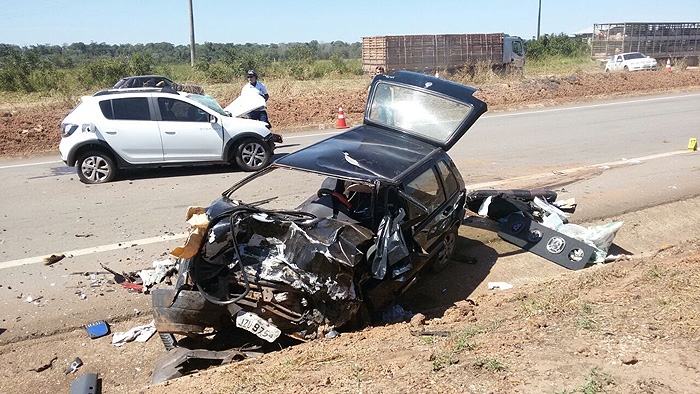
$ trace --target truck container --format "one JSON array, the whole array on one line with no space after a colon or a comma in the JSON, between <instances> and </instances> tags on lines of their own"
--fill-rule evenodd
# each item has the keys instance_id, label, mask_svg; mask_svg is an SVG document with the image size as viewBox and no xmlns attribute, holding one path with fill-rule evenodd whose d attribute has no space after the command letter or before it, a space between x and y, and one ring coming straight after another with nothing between
<instances>
[{"instance_id":1,"label":"truck container","mask_svg":"<svg viewBox=\"0 0 700 394\"><path fill-rule=\"evenodd\" d=\"M670 23L613 23L593 24L593 35L591 39L591 55L594 60L606 60L615 54L631 52L640 52L650 57L656 58L660 63L664 63L666 59L685 59L688 65L697 65L700 54L700 22Z\"/></svg>"},{"instance_id":2,"label":"truck container","mask_svg":"<svg viewBox=\"0 0 700 394\"><path fill-rule=\"evenodd\" d=\"M522 38L502 33L480 34L444 34L422 35L395 35L363 37L362 44L362 68L364 72L374 72L376 68L381 66L388 72L399 70L407 70L428 73L436 72L442 70L451 70L479 63L485 63L496 69L504 69L508 67L523 68L525 61L525 50Z\"/></svg>"}]
</instances>

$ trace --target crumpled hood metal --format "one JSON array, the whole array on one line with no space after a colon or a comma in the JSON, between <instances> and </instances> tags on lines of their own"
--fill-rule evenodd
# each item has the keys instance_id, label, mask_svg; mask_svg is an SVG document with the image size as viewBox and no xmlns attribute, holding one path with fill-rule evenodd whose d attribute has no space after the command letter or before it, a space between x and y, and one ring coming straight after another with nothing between
<instances>
[{"instance_id":1,"label":"crumpled hood metal","mask_svg":"<svg viewBox=\"0 0 700 394\"><path fill-rule=\"evenodd\" d=\"M372 241L373 232L361 226L327 218L315 220L293 220L282 213L256 211L241 207L229 211L232 219L226 213L219 215L219 220L208 231L201 252L202 260L197 268L199 281L213 278L225 266L230 266L235 258L241 258L247 277L288 285L312 295L323 292L333 300L348 300L357 298L353 283L354 267L364 259L364 252ZM234 251L234 236L238 246ZM213 205L221 208L221 203Z\"/></svg>"}]
</instances>

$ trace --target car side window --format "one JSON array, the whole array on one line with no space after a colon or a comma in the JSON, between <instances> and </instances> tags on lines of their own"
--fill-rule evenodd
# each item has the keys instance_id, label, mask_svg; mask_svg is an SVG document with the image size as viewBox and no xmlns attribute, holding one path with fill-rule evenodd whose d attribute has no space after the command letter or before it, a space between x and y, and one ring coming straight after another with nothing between
<instances>
[{"instance_id":1,"label":"car side window","mask_svg":"<svg viewBox=\"0 0 700 394\"><path fill-rule=\"evenodd\" d=\"M404 191L422 203L428 210L428 214L433 212L437 207L445 201L445 196L436 172L433 166L411 181L404 185ZM426 214L420 208L408 202L408 213L410 218L414 218Z\"/></svg>"},{"instance_id":2,"label":"car side window","mask_svg":"<svg viewBox=\"0 0 700 394\"><path fill-rule=\"evenodd\" d=\"M523 50L522 43L519 41L513 41L513 52L520 56L524 55L523 54Z\"/></svg>"},{"instance_id":3,"label":"car side window","mask_svg":"<svg viewBox=\"0 0 700 394\"><path fill-rule=\"evenodd\" d=\"M193 105L180 100L167 98L158 97L158 103L163 120L181 121L188 122L209 122L209 114L205 111Z\"/></svg>"},{"instance_id":4,"label":"car side window","mask_svg":"<svg viewBox=\"0 0 700 394\"><path fill-rule=\"evenodd\" d=\"M457 191L459 187L458 182L453 172L448 165L443 160L438 163L438 168L440 172L443 182L445 193L448 196L450 196Z\"/></svg>"},{"instance_id":5,"label":"car side window","mask_svg":"<svg viewBox=\"0 0 700 394\"><path fill-rule=\"evenodd\" d=\"M100 107L105 118L115 120L150 120L151 118L148 103L148 99L144 97L139 97L135 98L126 98L106 100L100 102Z\"/></svg>"}]
</instances>

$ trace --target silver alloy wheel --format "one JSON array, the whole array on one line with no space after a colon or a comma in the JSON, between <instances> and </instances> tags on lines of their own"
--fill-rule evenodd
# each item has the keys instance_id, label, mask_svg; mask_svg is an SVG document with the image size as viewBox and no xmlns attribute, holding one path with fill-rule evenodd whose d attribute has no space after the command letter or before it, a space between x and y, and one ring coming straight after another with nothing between
<instances>
[{"instance_id":1,"label":"silver alloy wheel","mask_svg":"<svg viewBox=\"0 0 700 394\"><path fill-rule=\"evenodd\" d=\"M242 161L250 168L258 168L264 165L267 156L266 151L263 146L259 143L252 140L251 142L244 144L242 148L240 153Z\"/></svg>"},{"instance_id":2,"label":"silver alloy wheel","mask_svg":"<svg viewBox=\"0 0 700 394\"><path fill-rule=\"evenodd\" d=\"M81 159L79 163L79 171L78 175L84 183L103 183L111 181L114 177L116 169L111 159L100 153L95 152L91 152Z\"/></svg>"},{"instance_id":3,"label":"silver alloy wheel","mask_svg":"<svg viewBox=\"0 0 700 394\"><path fill-rule=\"evenodd\" d=\"M245 171L257 171L265 167L269 162L272 155L272 148L268 146L265 142L258 138L246 138L239 142L235 149L232 159L234 159L239 168Z\"/></svg>"}]
</instances>

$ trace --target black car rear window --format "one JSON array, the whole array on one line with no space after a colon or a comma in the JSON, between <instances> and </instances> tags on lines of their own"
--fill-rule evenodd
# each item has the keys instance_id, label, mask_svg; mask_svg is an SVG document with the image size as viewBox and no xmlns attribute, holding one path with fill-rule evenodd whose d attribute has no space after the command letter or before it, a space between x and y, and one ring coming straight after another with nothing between
<instances>
[{"instance_id":1,"label":"black car rear window","mask_svg":"<svg viewBox=\"0 0 700 394\"><path fill-rule=\"evenodd\" d=\"M120 120L151 120L148 104L148 99L139 97L135 98L125 98L100 101L100 107L103 114L107 119Z\"/></svg>"}]
</instances>

